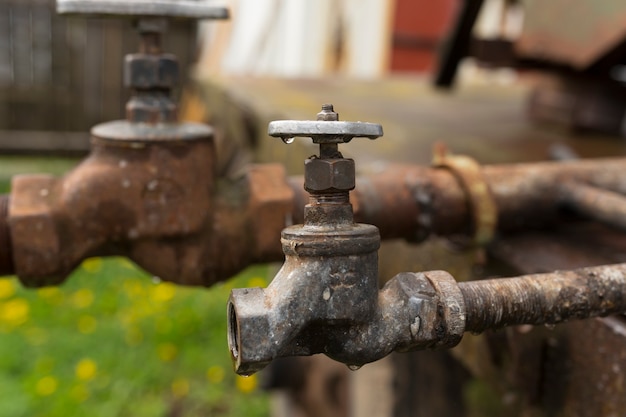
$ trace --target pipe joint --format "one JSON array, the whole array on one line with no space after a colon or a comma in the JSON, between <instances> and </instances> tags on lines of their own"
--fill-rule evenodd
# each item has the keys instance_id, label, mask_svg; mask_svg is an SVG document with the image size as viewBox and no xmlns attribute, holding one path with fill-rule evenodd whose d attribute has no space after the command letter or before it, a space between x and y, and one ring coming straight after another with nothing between
<instances>
[{"instance_id":1,"label":"pipe joint","mask_svg":"<svg viewBox=\"0 0 626 417\"><path fill-rule=\"evenodd\" d=\"M259 288L234 290L228 305L228 342L237 373L247 375L257 372L277 357L322 353L355 369L366 363L376 361L392 352L455 346L460 340L465 329L465 307L462 294L453 277L442 271L422 273L402 273L391 279L380 292L376 288L336 286L329 271L334 267L348 261L342 257L331 260L332 267L320 268L325 262L312 262L299 271L293 271L293 266L303 263L289 256L287 261L268 289ZM374 255L360 263L376 260ZM360 283L369 282L359 278Z\"/></svg>"}]
</instances>

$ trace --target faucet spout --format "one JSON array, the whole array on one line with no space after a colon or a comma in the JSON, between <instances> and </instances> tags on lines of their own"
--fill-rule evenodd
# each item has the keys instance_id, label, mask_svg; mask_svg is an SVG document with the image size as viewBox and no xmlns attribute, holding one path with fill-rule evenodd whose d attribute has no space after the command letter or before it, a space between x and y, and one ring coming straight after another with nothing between
<instances>
[{"instance_id":1,"label":"faucet spout","mask_svg":"<svg viewBox=\"0 0 626 417\"><path fill-rule=\"evenodd\" d=\"M236 289L232 291L228 306L228 342L236 373L250 374L260 370L276 357L314 354L320 349L304 335L321 324L339 328L352 324L364 325L375 318L378 292L377 253L380 242L378 229L373 226L355 224L334 230L312 230L305 226L293 226L283 231L282 242L286 258L282 267L268 288ZM332 239L324 238L329 234L333 235Z\"/></svg>"},{"instance_id":2,"label":"faucet spout","mask_svg":"<svg viewBox=\"0 0 626 417\"><path fill-rule=\"evenodd\" d=\"M454 278L446 272L434 271L423 273L401 273L388 282L382 290L367 294L368 306L363 305L354 307L348 303L341 311L328 303L336 294L325 292L332 285L321 276L293 271L288 260L266 291L259 288L234 290L228 306L229 345L237 374L249 375L262 369L275 358L286 356L307 355L322 353L355 369L386 356L393 351L403 351L428 348L453 347L460 341L465 329L465 308L463 296ZM351 295L366 294L367 288L352 288ZM312 284L311 278L316 279L321 285Z\"/></svg>"}]
</instances>

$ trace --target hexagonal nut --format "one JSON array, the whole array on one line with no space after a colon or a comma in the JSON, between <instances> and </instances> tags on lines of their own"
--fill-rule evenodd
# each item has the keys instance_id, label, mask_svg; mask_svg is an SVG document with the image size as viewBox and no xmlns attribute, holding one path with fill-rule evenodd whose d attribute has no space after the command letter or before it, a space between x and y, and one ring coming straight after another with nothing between
<instances>
[{"instance_id":1,"label":"hexagonal nut","mask_svg":"<svg viewBox=\"0 0 626 417\"><path fill-rule=\"evenodd\" d=\"M227 309L228 342L229 348L236 372L242 375L248 375L263 369L274 358L275 354L270 336L272 334L269 319L269 313L265 305L265 298L264 289L258 288L232 289Z\"/></svg>"},{"instance_id":2,"label":"hexagonal nut","mask_svg":"<svg viewBox=\"0 0 626 417\"><path fill-rule=\"evenodd\" d=\"M149 97L142 96L138 97L133 97L126 103L126 116L129 121L147 123L162 123L175 122L177 119L177 106L170 98L165 96L157 97Z\"/></svg>"},{"instance_id":3,"label":"hexagonal nut","mask_svg":"<svg viewBox=\"0 0 626 417\"><path fill-rule=\"evenodd\" d=\"M176 86L179 81L179 68L177 58L171 54L152 55L146 54L131 54L126 56L124 66L124 86L136 89L144 89L159 88L170 89Z\"/></svg>"},{"instance_id":4,"label":"hexagonal nut","mask_svg":"<svg viewBox=\"0 0 626 417\"><path fill-rule=\"evenodd\" d=\"M310 192L337 191L349 191L355 188L355 162L351 159L307 159L305 162L305 189Z\"/></svg>"}]
</instances>

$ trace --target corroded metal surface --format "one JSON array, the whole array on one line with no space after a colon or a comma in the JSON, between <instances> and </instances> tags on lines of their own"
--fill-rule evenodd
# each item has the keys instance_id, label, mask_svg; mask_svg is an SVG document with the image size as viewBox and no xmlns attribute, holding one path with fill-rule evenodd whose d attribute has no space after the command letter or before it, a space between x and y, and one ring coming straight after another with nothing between
<instances>
[{"instance_id":1,"label":"corroded metal surface","mask_svg":"<svg viewBox=\"0 0 626 417\"><path fill-rule=\"evenodd\" d=\"M380 229L382 238L403 238L411 241L423 239L431 234L448 235L472 233L472 216L482 216L486 213L473 213L471 200L475 197L469 193L458 178L449 169L388 164L380 174L357 177L355 190L351 191L351 201L355 207L355 218L358 222L374 224ZM545 226L562 216L563 184L569 181L573 181L622 194L626 194L624 167L626 160L621 158L560 162L547 162L520 164L484 165L480 169L480 175L495 205L495 214L499 231L510 231ZM295 194L293 218L295 223L301 222L303 205L307 200L301 178L295 177L289 180Z\"/></svg>"},{"instance_id":2,"label":"corroded metal surface","mask_svg":"<svg viewBox=\"0 0 626 417\"><path fill-rule=\"evenodd\" d=\"M229 344L237 373L249 374L260 370L276 357L322 353L355 369L367 363L380 359L395 350L402 351L432 347L452 347L460 340L464 327L464 315L463 298L453 278L447 273L440 271L418 274L406 273L393 277L377 295L375 286L371 289L371 271L365 271L346 257L332 257L312 262L303 261L305 268L295 263L297 259L289 256L280 273L265 291L259 288L234 290L229 301ZM351 268L352 284L332 282L335 272L347 267ZM375 251L368 260L376 262ZM370 289L364 292L362 285L370 285Z\"/></svg>"},{"instance_id":3,"label":"corroded metal surface","mask_svg":"<svg viewBox=\"0 0 626 417\"><path fill-rule=\"evenodd\" d=\"M376 226L354 223L352 208L349 202L349 190L354 187L355 178L354 162L343 158L337 147L337 142L344 142L341 131L314 128L314 132L328 132L311 137L320 147L319 154L306 162L304 187L310 194L310 201L304 208L304 223L283 229L281 242L286 261L267 290L257 289L233 290L228 305L228 341L236 372L248 375L263 368L276 357L315 351L306 338L294 344L292 339L299 338L313 323L365 323L376 314L376 304L378 280L377 267L377 251L380 245L380 237ZM287 133L310 137L309 122L292 121L277 124L272 132L281 137ZM331 105L324 105L316 123L336 126L338 117Z\"/></svg>"},{"instance_id":4,"label":"corroded metal surface","mask_svg":"<svg viewBox=\"0 0 626 417\"><path fill-rule=\"evenodd\" d=\"M245 213L252 224L252 238L256 241L254 259L264 261L282 258L281 244L277 232L293 223L292 215L294 202L294 192L287 182L284 166L278 164L266 164L262 165L252 165L247 172L246 181L249 194Z\"/></svg>"},{"instance_id":5,"label":"corroded metal surface","mask_svg":"<svg viewBox=\"0 0 626 417\"><path fill-rule=\"evenodd\" d=\"M129 242L144 245L146 240L159 240L198 233L206 227L215 204L212 197L214 176L210 162L214 156L209 138L182 144L145 144L131 148L114 147L95 145L90 157L61 179L48 176L18 176L13 179L9 214L15 271L28 286L58 283L85 257L110 253L126 253L132 255L137 248ZM201 282L200 273L182 256L172 260L172 268L178 272L173 276L164 273L163 279ZM151 268L148 258L139 263L158 276L162 272Z\"/></svg>"},{"instance_id":6,"label":"corroded metal surface","mask_svg":"<svg viewBox=\"0 0 626 417\"><path fill-rule=\"evenodd\" d=\"M608 225L616 227L623 231L626 231L626 198L621 194L615 192L603 190L596 187L586 185L572 182L565 182L562 186L562 200L565 205L577 212Z\"/></svg>"},{"instance_id":7,"label":"corroded metal surface","mask_svg":"<svg viewBox=\"0 0 626 417\"><path fill-rule=\"evenodd\" d=\"M624 312L626 308L626 265L621 264L570 271L561 271L550 274L530 275L514 278L504 278L459 283L465 302L467 318L465 330L475 332L520 324L554 324L570 320L581 319Z\"/></svg>"},{"instance_id":8,"label":"corroded metal surface","mask_svg":"<svg viewBox=\"0 0 626 417\"><path fill-rule=\"evenodd\" d=\"M255 147L256 160L282 162L290 173L302 173L301 160L312 154L312 149L296 143L288 147L266 138L267 122L277 118L302 118L315 111L318 102L332 100L350 120L372 120L383 124L389 141L364 142L348 154L357 158L362 172L351 195L356 221L377 224L383 238L403 237L420 241L424 235L470 233L471 213L465 192L451 174L430 168L387 163L382 161L429 164L433 140L444 140L455 153L468 154L484 164L536 161L545 159L551 145L564 144L582 158L623 155L624 142L597 134L581 136L527 122L524 109L525 88L472 87L463 84L454 95L437 94L416 79L407 77L376 81L321 80L215 79L204 82L213 120L223 127L227 139L222 149L236 142ZM621 391L596 390L598 383L617 384L621 375L612 373L611 367L621 356L623 341L617 330L604 325L608 318L561 324L555 328L521 326L478 336L466 335L459 346L451 351L459 363L443 351L396 355L395 415L474 415L495 416L534 415L575 415L566 403L575 400L577 415L612 416L616 409L608 406L603 414L602 402L619 405L624 397ZM484 174L497 195L500 213L498 239L489 247L493 264L477 268L471 252L452 250L441 238L431 238L418 248L395 240L384 242L379 258L382 281L400 272L439 268L449 270L459 279L477 278L489 274L510 276L622 262L626 262L624 235L596 224L576 222L559 210L553 186L559 182L557 171L562 169L567 181L577 169L576 181L623 193L619 159L583 162L577 168L551 163L494 166L483 165ZM294 223L301 223L308 196L302 187L303 178L295 176L288 180L294 192ZM577 346L543 357L557 336L560 344L562 331ZM599 355L592 334L609 349ZM381 383L374 379L366 395L374 395ZM545 209L545 217L531 215L537 203L537 214ZM542 411L542 402L554 404L546 412ZM549 226L544 232L533 230L533 226ZM594 396L585 409L586 392ZM243 125L242 120L250 123L247 130L235 129ZM521 197L517 204L510 197L516 193ZM564 386L569 395L558 397ZM237 164L227 168L236 172ZM607 168L603 177L601 165ZM613 376L608 382L603 375Z\"/></svg>"},{"instance_id":9,"label":"corroded metal surface","mask_svg":"<svg viewBox=\"0 0 626 417\"><path fill-rule=\"evenodd\" d=\"M350 262L349 257L320 255L314 261L286 250L287 260L277 277L266 290L258 288L234 290L229 301L229 344L237 372L243 374L255 373L277 357L321 353L355 368L379 359L394 351L406 351L430 348L449 348L458 344L465 330L475 333L518 324L554 324L566 321L626 312L626 264L615 265L503 279L458 283L447 272L402 273L391 279L377 295L358 287L372 282L371 270ZM338 287L332 281L338 268L349 268L352 277L350 283L341 280ZM363 258L359 263L370 264Z\"/></svg>"}]
</instances>

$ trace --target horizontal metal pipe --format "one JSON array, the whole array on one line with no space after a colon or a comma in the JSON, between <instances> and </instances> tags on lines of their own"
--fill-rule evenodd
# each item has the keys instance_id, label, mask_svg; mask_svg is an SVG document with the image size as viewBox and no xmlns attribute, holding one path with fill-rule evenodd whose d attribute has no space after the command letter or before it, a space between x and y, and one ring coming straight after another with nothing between
<instances>
[{"instance_id":1,"label":"horizontal metal pipe","mask_svg":"<svg viewBox=\"0 0 626 417\"><path fill-rule=\"evenodd\" d=\"M626 312L626 264L613 265L587 268L571 271L560 271L552 273L531 275L513 278L493 279L458 283L464 298L466 309L466 331L477 332L513 325L528 324L553 324L573 319L581 319Z\"/></svg>"},{"instance_id":2,"label":"horizontal metal pipe","mask_svg":"<svg viewBox=\"0 0 626 417\"><path fill-rule=\"evenodd\" d=\"M626 197L620 194L610 191L603 190L593 186L572 182L566 182L561 185L561 199L565 205L576 212L608 225L616 227L626 232Z\"/></svg>"},{"instance_id":3,"label":"horizontal metal pipe","mask_svg":"<svg viewBox=\"0 0 626 417\"><path fill-rule=\"evenodd\" d=\"M403 165L390 165L380 172L357 177L355 190L350 194L357 222L373 224L379 227L382 239L401 238L418 241L431 234L444 235L466 234L472 232L472 209L469 198L460 182L453 172L445 168L438 168ZM483 166L482 175L497 208L497 228L501 231L517 230L544 225L557 217L562 204L560 191L563 183L573 181L620 193L626 193L626 158L607 158L557 162L552 161L531 163ZM303 206L308 202L308 197L302 186L302 177L292 177L289 181L294 193L294 207L292 215L294 223L302 223Z\"/></svg>"},{"instance_id":4,"label":"horizontal metal pipe","mask_svg":"<svg viewBox=\"0 0 626 417\"><path fill-rule=\"evenodd\" d=\"M0 276L9 275L13 274L14 270L12 248L8 220L9 195L0 195Z\"/></svg>"}]
</instances>

